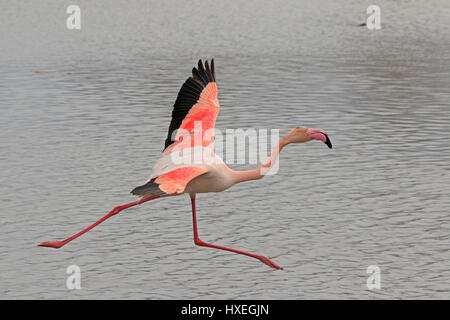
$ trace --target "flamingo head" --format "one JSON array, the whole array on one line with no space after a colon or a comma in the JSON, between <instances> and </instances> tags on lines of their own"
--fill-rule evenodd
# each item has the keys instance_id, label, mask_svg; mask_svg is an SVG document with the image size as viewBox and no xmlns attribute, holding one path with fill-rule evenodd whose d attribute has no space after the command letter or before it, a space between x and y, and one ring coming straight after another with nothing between
<instances>
[{"instance_id":1,"label":"flamingo head","mask_svg":"<svg viewBox=\"0 0 450 320\"><path fill-rule=\"evenodd\" d=\"M324 130L320 129L311 128L303 127L296 127L289 132L285 137L287 143L299 143L306 142L312 140L319 140L323 142L330 148L332 148L331 142L327 134Z\"/></svg>"}]
</instances>

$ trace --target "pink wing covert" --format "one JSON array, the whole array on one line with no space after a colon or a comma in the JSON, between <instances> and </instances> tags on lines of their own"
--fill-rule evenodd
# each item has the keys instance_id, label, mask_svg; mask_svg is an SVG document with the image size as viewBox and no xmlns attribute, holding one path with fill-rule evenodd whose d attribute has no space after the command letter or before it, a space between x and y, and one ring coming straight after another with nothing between
<instances>
[{"instance_id":1,"label":"pink wing covert","mask_svg":"<svg viewBox=\"0 0 450 320\"><path fill-rule=\"evenodd\" d=\"M155 180L155 183L159 184L159 189L163 191L168 194L178 194L183 193L188 183L193 179L198 176L207 172L207 169L196 167L185 167L183 168L179 168L162 175Z\"/></svg>"},{"instance_id":2,"label":"pink wing covert","mask_svg":"<svg viewBox=\"0 0 450 320\"><path fill-rule=\"evenodd\" d=\"M173 144L182 144L184 146L178 145L179 148L193 147L201 145L205 147L209 145L213 146L215 121L220 109L220 107L217 95L217 87L215 82L210 82L203 90L197 103L192 107L187 115L182 122L178 130L175 140L177 141ZM185 141L188 134L189 136L189 143L183 144L182 141Z\"/></svg>"}]
</instances>

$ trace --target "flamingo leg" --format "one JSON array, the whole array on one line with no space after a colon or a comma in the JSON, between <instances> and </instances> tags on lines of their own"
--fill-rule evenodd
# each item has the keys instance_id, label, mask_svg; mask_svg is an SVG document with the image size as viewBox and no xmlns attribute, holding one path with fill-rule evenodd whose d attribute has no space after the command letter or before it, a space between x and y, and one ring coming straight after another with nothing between
<instances>
[{"instance_id":1,"label":"flamingo leg","mask_svg":"<svg viewBox=\"0 0 450 320\"><path fill-rule=\"evenodd\" d=\"M57 248L59 248L90 230L99 224L112 216L117 214L123 210L133 206L138 205L143 203L160 197L159 195L153 195L155 196L144 197L136 201L122 205L117 206L112 209L109 213L99 220L88 227L84 229L70 237L64 240L60 241L55 241L43 242L38 245L39 246Z\"/></svg>"},{"instance_id":2,"label":"flamingo leg","mask_svg":"<svg viewBox=\"0 0 450 320\"><path fill-rule=\"evenodd\" d=\"M265 256L250 253L235 249L217 245L207 243L201 240L198 235L197 224L196 214L195 201L195 197L191 197L192 211L193 221L193 225L194 243L199 246L214 248L228 251L233 252L238 254L242 254L259 260L265 264L275 269L281 269L283 268Z\"/></svg>"}]
</instances>

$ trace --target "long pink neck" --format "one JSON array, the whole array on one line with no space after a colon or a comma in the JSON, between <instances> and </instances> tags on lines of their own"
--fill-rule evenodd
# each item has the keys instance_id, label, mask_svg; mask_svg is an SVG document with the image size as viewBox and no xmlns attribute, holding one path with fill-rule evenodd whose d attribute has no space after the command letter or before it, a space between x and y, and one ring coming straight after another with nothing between
<instances>
[{"instance_id":1,"label":"long pink neck","mask_svg":"<svg viewBox=\"0 0 450 320\"><path fill-rule=\"evenodd\" d=\"M239 171L231 170L234 181L234 184L246 181L262 179L268 171L275 165L278 160L278 156L281 151L288 143L283 137L277 144L272 151L270 156L268 158L262 165L255 169L249 170Z\"/></svg>"}]
</instances>

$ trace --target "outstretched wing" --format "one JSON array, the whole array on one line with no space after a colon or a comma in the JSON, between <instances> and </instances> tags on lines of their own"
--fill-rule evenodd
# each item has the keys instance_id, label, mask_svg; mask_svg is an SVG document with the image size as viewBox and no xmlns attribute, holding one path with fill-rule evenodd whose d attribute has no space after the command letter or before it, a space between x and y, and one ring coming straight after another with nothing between
<instances>
[{"instance_id":1,"label":"outstretched wing","mask_svg":"<svg viewBox=\"0 0 450 320\"><path fill-rule=\"evenodd\" d=\"M212 140L212 135L210 130L214 130L215 122L220 108L217 93L217 86L216 86L214 61L212 58L210 67L207 60L203 66L202 60L198 60L198 67L192 69L192 76L187 79L181 88L176 99L172 113L172 118L165 143L164 151L177 140L184 135L193 133L195 124L197 128L201 125L202 135L202 141L205 133L209 134L208 140Z\"/></svg>"},{"instance_id":2,"label":"outstretched wing","mask_svg":"<svg viewBox=\"0 0 450 320\"><path fill-rule=\"evenodd\" d=\"M217 88L215 80L215 74L214 61L212 58L210 66L207 60L203 66L202 60L199 60L197 68L193 68L191 77L186 80L179 92L172 113L172 119L170 124L162 158L155 164L151 178L147 183L132 190L131 193L139 196L162 195L171 195L183 193L188 183L193 179L200 175L204 174L209 170L202 164L195 165L184 163L174 163L172 156L172 152L176 152L180 149L191 148L197 147L195 149L206 147L212 150L214 145L213 134L216 118L219 112L220 107L217 95ZM201 136L200 145L198 138L187 139L186 135L192 136L201 125ZM178 145L178 149L174 148Z\"/></svg>"}]
</instances>

